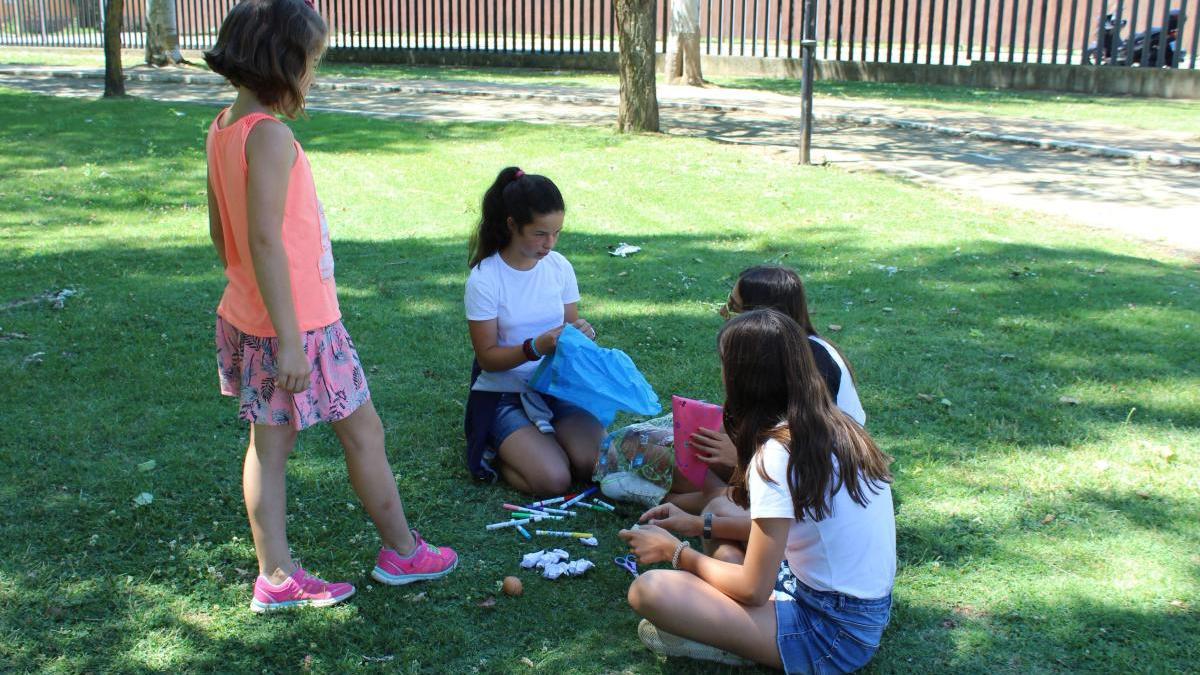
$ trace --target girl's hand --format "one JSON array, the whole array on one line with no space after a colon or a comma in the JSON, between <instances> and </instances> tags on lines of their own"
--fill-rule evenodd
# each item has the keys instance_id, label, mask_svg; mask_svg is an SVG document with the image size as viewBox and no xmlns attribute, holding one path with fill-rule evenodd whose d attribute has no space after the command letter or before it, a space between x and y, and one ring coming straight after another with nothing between
<instances>
[{"instance_id":1,"label":"girl's hand","mask_svg":"<svg viewBox=\"0 0 1200 675\"><path fill-rule=\"evenodd\" d=\"M281 347L275 361L276 369L276 383L285 390L292 393L300 393L306 390L310 385L311 365L303 350L299 346Z\"/></svg>"},{"instance_id":2,"label":"girl's hand","mask_svg":"<svg viewBox=\"0 0 1200 675\"><path fill-rule=\"evenodd\" d=\"M635 530L621 530L617 535L627 543L640 564L652 564L671 561L675 550L680 540L673 536L662 528L654 525L644 525Z\"/></svg>"},{"instance_id":3,"label":"girl's hand","mask_svg":"<svg viewBox=\"0 0 1200 675\"><path fill-rule=\"evenodd\" d=\"M535 339L535 346L539 354L546 355L550 355L554 353L556 349L558 340L564 328L563 326L559 326L544 333Z\"/></svg>"},{"instance_id":4,"label":"girl's hand","mask_svg":"<svg viewBox=\"0 0 1200 675\"><path fill-rule=\"evenodd\" d=\"M573 322L572 325L590 339L595 341L596 337L596 331L588 322L581 318Z\"/></svg>"},{"instance_id":5,"label":"girl's hand","mask_svg":"<svg viewBox=\"0 0 1200 675\"><path fill-rule=\"evenodd\" d=\"M711 465L722 465L732 468L737 466L737 450L727 434L722 431L713 430L701 427L690 438L691 446L697 450L697 459Z\"/></svg>"},{"instance_id":6,"label":"girl's hand","mask_svg":"<svg viewBox=\"0 0 1200 675\"><path fill-rule=\"evenodd\" d=\"M639 519L639 523L654 525L682 536L689 537L700 536L703 528L703 519L699 516L695 516L686 512L674 504L666 503L647 510Z\"/></svg>"}]
</instances>

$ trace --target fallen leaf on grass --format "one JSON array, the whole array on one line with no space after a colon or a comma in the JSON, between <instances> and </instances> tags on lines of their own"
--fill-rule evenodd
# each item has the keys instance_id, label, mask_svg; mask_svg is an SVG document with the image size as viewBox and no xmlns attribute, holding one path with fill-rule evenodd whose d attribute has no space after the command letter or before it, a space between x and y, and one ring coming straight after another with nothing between
<instances>
[{"instance_id":1,"label":"fallen leaf on grass","mask_svg":"<svg viewBox=\"0 0 1200 675\"><path fill-rule=\"evenodd\" d=\"M1160 449L1159 453L1162 458L1168 462L1173 460L1175 456L1174 451L1168 447L1164 447Z\"/></svg>"},{"instance_id":2,"label":"fallen leaf on grass","mask_svg":"<svg viewBox=\"0 0 1200 675\"><path fill-rule=\"evenodd\" d=\"M947 398L943 398L940 400L940 404L948 408L952 406L953 405L951 401Z\"/></svg>"},{"instance_id":3,"label":"fallen leaf on grass","mask_svg":"<svg viewBox=\"0 0 1200 675\"><path fill-rule=\"evenodd\" d=\"M313 663L313 656L310 654L308 654L303 658L301 666L303 671L310 671Z\"/></svg>"},{"instance_id":4,"label":"fallen leaf on grass","mask_svg":"<svg viewBox=\"0 0 1200 675\"><path fill-rule=\"evenodd\" d=\"M1102 459L1094 462L1094 467L1099 471L1106 471L1111 467L1110 463L1106 460Z\"/></svg>"},{"instance_id":5,"label":"fallen leaf on grass","mask_svg":"<svg viewBox=\"0 0 1200 675\"><path fill-rule=\"evenodd\" d=\"M1150 491L1144 490L1138 490L1136 493L1137 496L1142 499L1149 499L1151 495Z\"/></svg>"},{"instance_id":6,"label":"fallen leaf on grass","mask_svg":"<svg viewBox=\"0 0 1200 675\"><path fill-rule=\"evenodd\" d=\"M426 600L427 596L425 592L420 592L408 598L409 602L420 602Z\"/></svg>"},{"instance_id":7,"label":"fallen leaf on grass","mask_svg":"<svg viewBox=\"0 0 1200 675\"><path fill-rule=\"evenodd\" d=\"M1061 396L1059 399L1059 403L1067 405L1076 406L1080 404L1080 399L1068 396Z\"/></svg>"},{"instance_id":8,"label":"fallen leaf on grass","mask_svg":"<svg viewBox=\"0 0 1200 675\"><path fill-rule=\"evenodd\" d=\"M365 662L371 662L380 663L389 662L395 659L393 655L387 655L375 657L366 655L362 657Z\"/></svg>"},{"instance_id":9,"label":"fallen leaf on grass","mask_svg":"<svg viewBox=\"0 0 1200 675\"><path fill-rule=\"evenodd\" d=\"M918 393L917 398L923 401L927 402L931 402L934 400L934 396L928 394L922 393Z\"/></svg>"},{"instance_id":10,"label":"fallen leaf on grass","mask_svg":"<svg viewBox=\"0 0 1200 675\"><path fill-rule=\"evenodd\" d=\"M137 465L138 470L142 472L147 472L151 471L155 469L157 465L155 460L151 459L141 463Z\"/></svg>"},{"instance_id":11,"label":"fallen leaf on grass","mask_svg":"<svg viewBox=\"0 0 1200 675\"><path fill-rule=\"evenodd\" d=\"M1173 607L1181 609L1187 609L1188 607L1187 603L1181 600L1175 599L1177 600L1172 600L1168 603Z\"/></svg>"},{"instance_id":12,"label":"fallen leaf on grass","mask_svg":"<svg viewBox=\"0 0 1200 675\"><path fill-rule=\"evenodd\" d=\"M147 492L142 492L133 499L135 506L140 507L147 506L152 503L154 498L152 494Z\"/></svg>"},{"instance_id":13,"label":"fallen leaf on grass","mask_svg":"<svg viewBox=\"0 0 1200 675\"><path fill-rule=\"evenodd\" d=\"M891 307L886 306L882 308L882 311L886 313L891 313L895 310Z\"/></svg>"},{"instance_id":14,"label":"fallen leaf on grass","mask_svg":"<svg viewBox=\"0 0 1200 675\"><path fill-rule=\"evenodd\" d=\"M496 603L495 597L489 596L483 600L478 603L478 606L484 608L491 608L495 607Z\"/></svg>"},{"instance_id":15,"label":"fallen leaf on grass","mask_svg":"<svg viewBox=\"0 0 1200 675\"><path fill-rule=\"evenodd\" d=\"M843 327L839 324L828 324L828 330L832 332L837 332L841 331Z\"/></svg>"},{"instance_id":16,"label":"fallen leaf on grass","mask_svg":"<svg viewBox=\"0 0 1200 675\"><path fill-rule=\"evenodd\" d=\"M1003 361L1012 360L1013 360L1017 357L1013 354L1004 353L1006 354L1001 354L999 358Z\"/></svg>"},{"instance_id":17,"label":"fallen leaf on grass","mask_svg":"<svg viewBox=\"0 0 1200 675\"><path fill-rule=\"evenodd\" d=\"M1044 525L1048 525L1056 519L1056 514L1048 514L1042 519L1041 524Z\"/></svg>"},{"instance_id":18,"label":"fallen leaf on grass","mask_svg":"<svg viewBox=\"0 0 1200 675\"><path fill-rule=\"evenodd\" d=\"M950 619L946 619L941 622L941 627L948 629L952 629L957 626L956 622Z\"/></svg>"},{"instance_id":19,"label":"fallen leaf on grass","mask_svg":"<svg viewBox=\"0 0 1200 675\"><path fill-rule=\"evenodd\" d=\"M536 664L528 657L522 657L520 660L521 663L526 666L532 668L536 667Z\"/></svg>"}]
</instances>

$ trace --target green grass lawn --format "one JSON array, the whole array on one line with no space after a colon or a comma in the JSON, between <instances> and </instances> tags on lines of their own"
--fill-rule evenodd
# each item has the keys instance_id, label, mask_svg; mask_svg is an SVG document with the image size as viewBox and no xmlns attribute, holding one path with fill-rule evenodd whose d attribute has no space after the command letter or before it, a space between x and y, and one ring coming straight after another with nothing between
<instances>
[{"instance_id":1,"label":"green grass lawn","mask_svg":"<svg viewBox=\"0 0 1200 675\"><path fill-rule=\"evenodd\" d=\"M973 113L992 116L1029 118L1060 122L1091 122L1143 130L1181 132L1200 142L1200 101L1192 100L1105 96L899 83L816 81L813 88L818 97L887 102L910 107ZM617 87L618 81L616 74L581 71L552 71L525 69L350 64L325 61L320 68L323 75L355 78L455 80L583 87ZM89 51L0 47L0 64L53 65L103 67L103 54ZM769 91L800 96L800 80L741 77L712 77L714 84L727 88ZM142 64L141 52L126 50L125 66Z\"/></svg>"},{"instance_id":2,"label":"green grass lawn","mask_svg":"<svg viewBox=\"0 0 1200 675\"><path fill-rule=\"evenodd\" d=\"M807 281L815 322L851 356L872 434L895 459L899 566L893 617L870 673L1192 671L1200 654L1200 274L1193 263L1112 236L883 177L771 161L741 148L685 138L614 135L607 130L523 125L411 124L320 113L293 126L310 156L334 234L342 309L368 372L410 518L432 541L459 549L462 567L445 581L390 590L369 582L377 539L347 482L338 444L327 427L304 433L289 470L290 535L297 554L312 572L359 584L359 596L338 608L262 618L247 611L255 561L241 501L240 462L247 430L217 389L212 332L223 277L207 239L203 142L214 108L140 101L59 100L0 90L0 364L8 374L0 391L0 516L0 669L7 671L251 671L712 672L707 666L658 659L641 647L624 595L630 578L610 562L636 509L579 518L602 542L587 554L598 566L584 578L550 582L518 570L519 556L540 546L482 526L505 516L499 504L520 499L505 487L473 485L463 465L461 419L471 352L462 311L467 236L482 192L500 167L511 163L553 177L565 193L569 218L559 247L579 272L582 314L596 324L603 344L628 351L665 401L674 393L720 400L716 311L739 269L769 260L793 265ZM503 576L519 573L526 595L482 607ZM65 288L77 290L62 309L18 301ZM628 260L607 256L606 246L625 241L645 248Z\"/></svg>"}]
</instances>

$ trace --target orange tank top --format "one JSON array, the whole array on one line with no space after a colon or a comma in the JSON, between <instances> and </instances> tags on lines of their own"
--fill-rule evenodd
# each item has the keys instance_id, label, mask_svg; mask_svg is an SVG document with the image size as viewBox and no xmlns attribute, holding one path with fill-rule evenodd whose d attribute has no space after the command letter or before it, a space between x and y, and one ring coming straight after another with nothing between
<instances>
[{"instance_id":1,"label":"orange tank top","mask_svg":"<svg viewBox=\"0 0 1200 675\"><path fill-rule=\"evenodd\" d=\"M247 180L248 170L245 153L246 140L258 122L280 123L273 117L262 113L247 114L222 129L220 123L227 113L227 108L216 117L209 129L206 145L209 174L222 225L227 264L225 272L228 281L217 310L219 315L245 333L260 337L276 337L277 333L260 294L248 244ZM306 332L332 324L340 318L328 226L322 206L316 194L310 165L301 146L295 142L296 159L291 169L282 227L282 238L287 255L292 295L300 332Z\"/></svg>"}]
</instances>

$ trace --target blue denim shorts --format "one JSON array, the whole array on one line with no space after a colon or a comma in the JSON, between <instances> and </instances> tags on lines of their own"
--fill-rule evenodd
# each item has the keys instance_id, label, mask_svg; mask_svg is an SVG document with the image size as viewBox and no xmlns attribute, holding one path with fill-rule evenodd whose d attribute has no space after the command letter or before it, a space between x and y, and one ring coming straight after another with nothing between
<instances>
[{"instance_id":1,"label":"blue denim shorts","mask_svg":"<svg viewBox=\"0 0 1200 675\"><path fill-rule=\"evenodd\" d=\"M818 591L806 585L794 576L784 560L776 586L777 642L785 673L807 673L820 674L849 673L864 667L878 650L883 632L890 618L891 595L874 599L861 599L834 592Z\"/></svg>"},{"instance_id":2,"label":"blue denim shorts","mask_svg":"<svg viewBox=\"0 0 1200 675\"><path fill-rule=\"evenodd\" d=\"M507 437L518 430L532 424L523 407L520 398L520 394L514 393L503 393L500 397L489 435L489 441L494 449L498 449ZM578 414L590 414L584 409L560 399L542 393L542 397L546 402L552 411L554 422Z\"/></svg>"}]
</instances>

